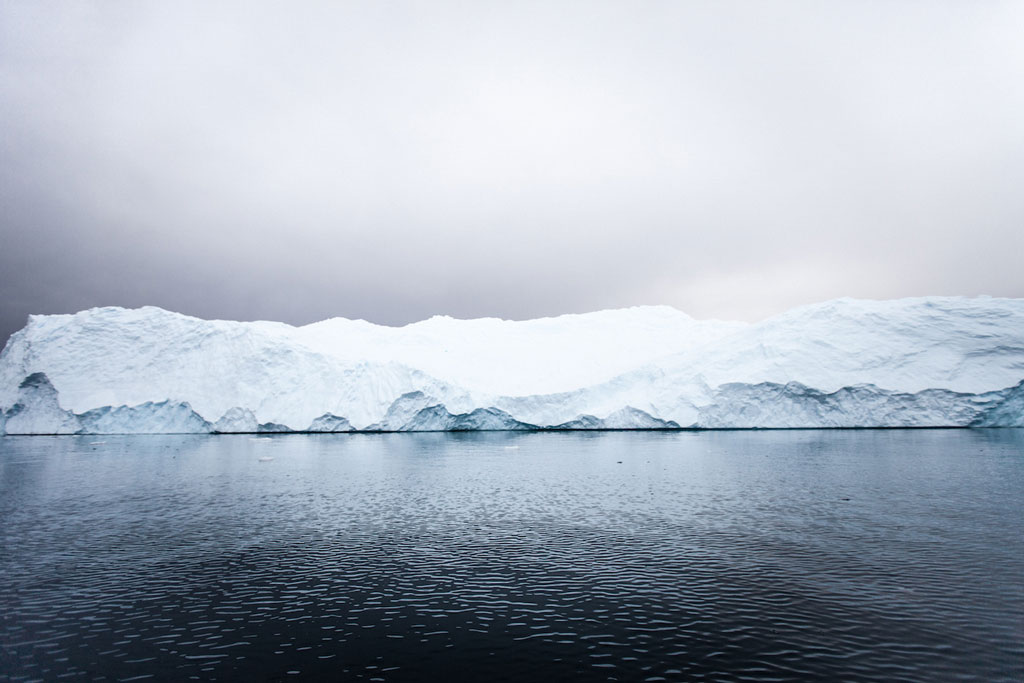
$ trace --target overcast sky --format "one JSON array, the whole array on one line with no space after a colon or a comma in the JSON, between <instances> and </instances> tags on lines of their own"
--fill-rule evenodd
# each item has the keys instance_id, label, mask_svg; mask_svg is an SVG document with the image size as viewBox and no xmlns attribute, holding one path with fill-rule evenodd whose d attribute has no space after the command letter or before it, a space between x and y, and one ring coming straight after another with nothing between
<instances>
[{"instance_id":1,"label":"overcast sky","mask_svg":"<svg viewBox=\"0 0 1024 683\"><path fill-rule=\"evenodd\" d=\"M522 318L642 304L670 304L699 317L759 319L793 306L840 296L882 298L929 294L1024 296L1024 2L955 1L743 2L353 2L0 2L0 340L23 325L27 314L69 312L100 305L155 305L204 317L310 322L335 315L397 325L438 314Z\"/></svg>"}]
</instances>

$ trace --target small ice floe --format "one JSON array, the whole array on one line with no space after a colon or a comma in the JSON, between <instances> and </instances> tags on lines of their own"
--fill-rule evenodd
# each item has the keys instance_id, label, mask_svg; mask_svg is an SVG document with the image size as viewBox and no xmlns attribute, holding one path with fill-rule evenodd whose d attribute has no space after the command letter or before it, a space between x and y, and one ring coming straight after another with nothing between
<instances>
[{"instance_id":1,"label":"small ice floe","mask_svg":"<svg viewBox=\"0 0 1024 683\"><path fill-rule=\"evenodd\" d=\"M94 442L89 442L89 445L100 445L108 443L105 441L96 441Z\"/></svg>"},{"instance_id":2,"label":"small ice floe","mask_svg":"<svg viewBox=\"0 0 1024 683\"><path fill-rule=\"evenodd\" d=\"M262 457L258 458L259 463L260 462L268 462L273 460L275 458L271 457Z\"/></svg>"},{"instance_id":3,"label":"small ice floe","mask_svg":"<svg viewBox=\"0 0 1024 683\"><path fill-rule=\"evenodd\" d=\"M504 449L507 450L515 450L519 449L519 446L517 445L514 445L510 446L505 446Z\"/></svg>"}]
</instances>

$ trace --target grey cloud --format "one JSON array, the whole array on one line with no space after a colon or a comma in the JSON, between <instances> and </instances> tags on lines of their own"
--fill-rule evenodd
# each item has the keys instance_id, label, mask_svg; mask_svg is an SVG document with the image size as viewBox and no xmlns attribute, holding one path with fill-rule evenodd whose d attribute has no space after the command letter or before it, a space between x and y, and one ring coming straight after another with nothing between
<instances>
[{"instance_id":1,"label":"grey cloud","mask_svg":"<svg viewBox=\"0 0 1024 683\"><path fill-rule=\"evenodd\" d=\"M299 324L338 314L397 325L432 315L527 317L646 303L669 303L698 316L758 318L798 304L838 296L891 297L934 293L1024 296L1019 254L1024 252L1024 7L1019 3L456 3L6 3L0 9L0 245L0 337L18 328L29 312L67 312L95 305L155 305L207 317L279 319Z\"/></svg>"}]
</instances>

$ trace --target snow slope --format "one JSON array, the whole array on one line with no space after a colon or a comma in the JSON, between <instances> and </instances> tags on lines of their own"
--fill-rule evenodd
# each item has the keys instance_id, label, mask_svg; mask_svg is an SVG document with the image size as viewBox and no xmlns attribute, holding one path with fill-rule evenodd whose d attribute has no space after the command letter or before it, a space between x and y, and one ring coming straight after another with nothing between
<instances>
[{"instance_id":1,"label":"snow slope","mask_svg":"<svg viewBox=\"0 0 1024 683\"><path fill-rule=\"evenodd\" d=\"M531 429L536 428L713 428L920 426L1024 426L1024 299L931 297L888 301L843 299L802 307L756 324L694 319L668 306L643 307L517 322L494 319L462 320L439 317L396 328L337 318L301 327L271 322L206 321L150 307L138 309L98 308L71 315L31 316L26 327L11 337L0 358L0 429L8 434L184 432Z\"/></svg>"}]
</instances>

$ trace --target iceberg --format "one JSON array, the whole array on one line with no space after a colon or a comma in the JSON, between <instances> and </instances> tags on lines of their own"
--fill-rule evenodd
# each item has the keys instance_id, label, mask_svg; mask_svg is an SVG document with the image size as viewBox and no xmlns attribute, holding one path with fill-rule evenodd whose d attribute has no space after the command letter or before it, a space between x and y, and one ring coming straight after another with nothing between
<instances>
[{"instance_id":1,"label":"iceberg","mask_svg":"<svg viewBox=\"0 0 1024 683\"><path fill-rule=\"evenodd\" d=\"M840 299L798 308L757 323L696 319L668 306L649 306L521 321L436 317L397 328L338 318L298 327L282 323L204 320L155 308L96 308L69 315L37 315L11 337L0 356L0 434L233 433L575 429L704 429L922 427L1024 427L1024 299L945 297L922 297L884 301Z\"/></svg>"}]
</instances>

